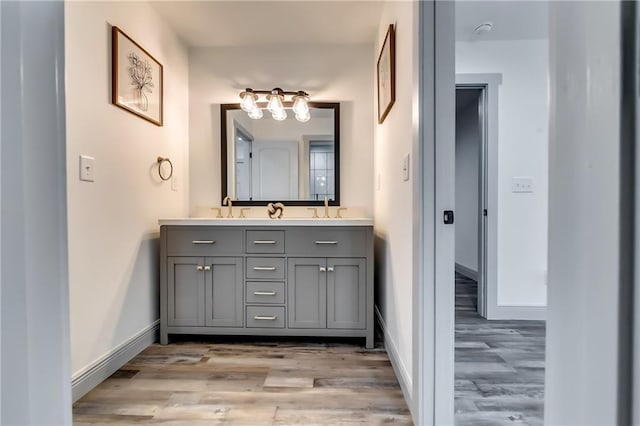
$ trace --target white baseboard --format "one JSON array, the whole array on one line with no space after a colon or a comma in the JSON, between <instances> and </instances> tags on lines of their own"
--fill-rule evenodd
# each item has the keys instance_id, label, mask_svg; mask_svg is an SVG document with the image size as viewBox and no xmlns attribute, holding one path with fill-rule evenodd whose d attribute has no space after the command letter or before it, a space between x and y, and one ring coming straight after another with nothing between
<instances>
[{"instance_id":1,"label":"white baseboard","mask_svg":"<svg viewBox=\"0 0 640 426\"><path fill-rule=\"evenodd\" d=\"M455 272L456 272L462 275L475 281L477 281L478 273L478 272L458 263L455 263Z\"/></svg>"},{"instance_id":2,"label":"white baseboard","mask_svg":"<svg viewBox=\"0 0 640 426\"><path fill-rule=\"evenodd\" d=\"M384 335L384 345L399 383L408 407L414 407L412 391L413 390L412 377L409 373L405 365L400 358L398 349L393 339L389 334L384 320L377 306L374 306L374 309L377 321Z\"/></svg>"},{"instance_id":3,"label":"white baseboard","mask_svg":"<svg viewBox=\"0 0 640 426\"><path fill-rule=\"evenodd\" d=\"M159 320L156 321L123 343L76 374L72 378L72 394L73 402L75 402L96 386L106 379L137 355L149 346L158 340Z\"/></svg>"},{"instance_id":4,"label":"white baseboard","mask_svg":"<svg viewBox=\"0 0 640 426\"><path fill-rule=\"evenodd\" d=\"M520 306L498 305L493 309L489 309L487 320L546 320L546 306Z\"/></svg>"}]
</instances>

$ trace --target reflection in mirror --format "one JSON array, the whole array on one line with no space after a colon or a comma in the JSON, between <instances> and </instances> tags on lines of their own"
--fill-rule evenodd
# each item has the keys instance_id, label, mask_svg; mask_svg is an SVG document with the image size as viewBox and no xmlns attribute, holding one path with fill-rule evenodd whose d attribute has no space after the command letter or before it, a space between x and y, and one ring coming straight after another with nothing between
<instances>
[{"instance_id":1,"label":"reflection in mirror","mask_svg":"<svg viewBox=\"0 0 640 426\"><path fill-rule=\"evenodd\" d=\"M247 113L241 110L238 104L221 104L222 197L229 195L239 205L262 205L266 202L283 201L290 205L313 205L322 204L326 195L332 205L339 205L339 103L310 103L311 120L299 123L291 114L284 121L276 121L267 114L261 119L255 120L248 117Z\"/></svg>"}]
</instances>

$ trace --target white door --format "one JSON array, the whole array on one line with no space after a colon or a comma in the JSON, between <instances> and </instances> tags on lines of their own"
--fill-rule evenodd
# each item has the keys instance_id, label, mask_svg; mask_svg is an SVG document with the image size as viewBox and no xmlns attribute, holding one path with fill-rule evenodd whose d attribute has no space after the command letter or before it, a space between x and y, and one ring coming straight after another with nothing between
<instances>
[{"instance_id":1,"label":"white door","mask_svg":"<svg viewBox=\"0 0 640 426\"><path fill-rule=\"evenodd\" d=\"M298 199L298 141L253 141L252 181L253 200L262 200L281 201Z\"/></svg>"}]
</instances>

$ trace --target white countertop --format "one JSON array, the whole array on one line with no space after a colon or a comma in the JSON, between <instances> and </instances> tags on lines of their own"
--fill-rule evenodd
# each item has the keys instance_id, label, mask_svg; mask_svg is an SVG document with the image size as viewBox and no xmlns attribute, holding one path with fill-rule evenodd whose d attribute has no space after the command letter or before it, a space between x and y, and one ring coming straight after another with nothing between
<instances>
[{"instance_id":1,"label":"white countertop","mask_svg":"<svg viewBox=\"0 0 640 426\"><path fill-rule=\"evenodd\" d=\"M158 220L159 225L216 226L272 226L276 227L291 226L373 226L373 219L369 218L322 218L318 219L306 218L286 218L280 219L258 218L166 218Z\"/></svg>"}]
</instances>

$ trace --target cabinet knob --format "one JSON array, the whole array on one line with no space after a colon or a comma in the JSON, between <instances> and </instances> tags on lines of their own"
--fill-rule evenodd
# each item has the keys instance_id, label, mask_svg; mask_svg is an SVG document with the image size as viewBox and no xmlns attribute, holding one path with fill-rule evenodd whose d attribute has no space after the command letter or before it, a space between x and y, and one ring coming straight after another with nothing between
<instances>
[{"instance_id":1,"label":"cabinet knob","mask_svg":"<svg viewBox=\"0 0 640 426\"><path fill-rule=\"evenodd\" d=\"M329 267L328 270L328 272L334 272L334 268L333 267Z\"/></svg>"},{"instance_id":2,"label":"cabinet knob","mask_svg":"<svg viewBox=\"0 0 640 426\"><path fill-rule=\"evenodd\" d=\"M211 266L207 266L209 265L205 266L204 267L204 271L209 271L211 270Z\"/></svg>"},{"instance_id":3,"label":"cabinet knob","mask_svg":"<svg viewBox=\"0 0 640 426\"><path fill-rule=\"evenodd\" d=\"M195 268L199 271L203 271L204 267L199 265Z\"/></svg>"},{"instance_id":4,"label":"cabinet knob","mask_svg":"<svg viewBox=\"0 0 640 426\"><path fill-rule=\"evenodd\" d=\"M319 268L320 272L326 272L326 268L325 267L321 267Z\"/></svg>"}]
</instances>

